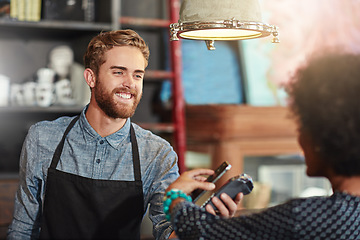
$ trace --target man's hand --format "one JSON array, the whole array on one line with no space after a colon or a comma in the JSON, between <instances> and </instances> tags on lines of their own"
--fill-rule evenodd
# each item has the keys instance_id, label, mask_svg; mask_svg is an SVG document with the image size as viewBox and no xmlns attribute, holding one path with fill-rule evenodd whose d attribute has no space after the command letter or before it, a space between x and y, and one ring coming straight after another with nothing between
<instances>
[{"instance_id":1,"label":"man's hand","mask_svg":"<svg viewBox=\"0 0 360 240\"><path fill-rule=\"evenodd\" d=\"M195 169L193 170L187 171L181 174L177 180L176 180L171 184L169 186L166 190L166 192L171 190L172 189L179 189L183 191L183 192L187 194L191 194L192 191L199 188L207 191L212 190L215 188L215 183L205 182L206 178L207 177L203 177L203 175L210 175L214 173L214 171L209 169Z\"/></svg>"},{"instance_id":2,"label":"man's hand","mask_svg":"<svg viewBox=\"0 0 360 240\"><path fill-rule=\"evenodd\" d=\"M216 213L214 209L210 204L207 204L205 208L208 212L213 214L215 215L219 215L223 217L228 218L233 217L240 206L240 203L243 197L243 193L239 193L234 200L224 193L223 192L220 196L221 200L216 197L212 198L212 202L217 209Z\"/></svg>"}]
</instances>

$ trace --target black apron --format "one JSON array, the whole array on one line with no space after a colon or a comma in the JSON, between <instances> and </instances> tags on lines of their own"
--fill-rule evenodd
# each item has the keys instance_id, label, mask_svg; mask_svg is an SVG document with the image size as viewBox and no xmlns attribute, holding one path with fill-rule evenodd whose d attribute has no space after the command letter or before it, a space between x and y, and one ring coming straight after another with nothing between
<instances>
[{"instance_id":1,"label":"black apron","mask_svg":"<svg viewBox=\"0 0 360 240\"><path fill-rule=\"evenodd\" d=\"M67 128L55 152L48 172L41 228L40 239L140 239L140 227L144 212L143 195L138 148L134 130L130 123L130 130L132 149L135 181L126 181L104 180L91 179L57 170L56 169L62 151L66 136L79 117L74 118Z\"/></svg>"}]
</instances>

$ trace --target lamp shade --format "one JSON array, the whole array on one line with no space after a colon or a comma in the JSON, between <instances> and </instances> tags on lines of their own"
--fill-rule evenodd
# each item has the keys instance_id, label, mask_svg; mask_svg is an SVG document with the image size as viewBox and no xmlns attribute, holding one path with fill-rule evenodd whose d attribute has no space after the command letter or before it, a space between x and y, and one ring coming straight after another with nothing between
<instances>
[{"instance_id":1,"label":"lamp shade","mask_svg":"<svg viewBox=\"0 0 360 240\"><path fill-rule=\"evenodd\" d=\"M273 33L274 37L273 42L279 42L278 37L277 27L269 24L262 23L262 19L260 6L257 0L183 0L180 9L180 18L177 23L170 24L171 40L178 40L178 37L189 39L202 40L208 41L207 42L208 47L214 44L214 40L239 40L266 37Z\"/></svg>"}]
</instances>

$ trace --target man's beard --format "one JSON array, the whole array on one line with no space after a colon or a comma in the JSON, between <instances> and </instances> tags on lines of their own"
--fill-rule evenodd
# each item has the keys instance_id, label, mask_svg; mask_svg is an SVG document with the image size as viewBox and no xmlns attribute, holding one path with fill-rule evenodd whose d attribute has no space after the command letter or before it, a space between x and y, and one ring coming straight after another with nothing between
<instances>
[{"instance_id":1,"label":"man's beard","mask_svg":"<svg viewBox=\"0 0 360 240\"><path fill-rule=\"evenodd\" d=\"M124 90L127 92L130 90L120 88L114 89L109 95L108 93L104 91L103 85L101 81L97 81L94 91L95 96L95 100L100 108L108 117L116 119L117 118L121 118L125 119L133 116L134 114L141 97L142 96L138 97L137 93L133 91L131 92L135 100L133 103L133 105L129 107L128 105L116 102L115 103L114 97L115 93Z\"/></svg>"}]
</instances>

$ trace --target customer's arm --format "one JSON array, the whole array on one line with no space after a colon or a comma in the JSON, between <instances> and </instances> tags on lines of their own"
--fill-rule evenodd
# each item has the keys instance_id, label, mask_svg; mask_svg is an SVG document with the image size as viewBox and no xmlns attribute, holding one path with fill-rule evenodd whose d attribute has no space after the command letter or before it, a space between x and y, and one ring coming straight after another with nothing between
<instances>
[{"instance_id":1,"label":"customer's arm","mask_svg":"<svg viewBox=\"0 0 360 240\"><path fill-rule=\"evenodd\" d=\"M165 210L173 225L177 235L181 239L185 239L189 240L196 239L205 239L214 240L221 239L225 240L242 239L294 239L294 230L297 223L296 219L300 211L296 202L285 203L258 213L248 215L229 218L225 218L211 214L204 209L191 202L187 195L197 188L208 190L214 189L213 183L205 183L199 174L212 174L200 169L183 173L175 182L168 187L166 197L164 202ZM165 208L169 205L169 209Z\"/></svg>"},{"instance_id":2,"label":"customer's arm","mask_svg":"<svg viewBox=\"0 0 360 240\"><path fill-rule=\"evenodd\" d=\"M249 214L231 218L224 218L210 214L204 209L191 202L179 200L177 204L175 203L171 211L171 220L178 237L181 239L193 240L202 239L212 240L255 239L304 239L305 227L310 233L320 232L311 229L312 222L302 220L307 217L303 215L302 209L296 201L289 202L266 209L257 213ZM309 204L304 204L305 208L308 208ZM299 237L299 232L302 232L303 236ZM310 206L321 206L316 204ZM312 229L318 229L316 226ZM310 217L309 219L315 219Z\"/></svg>"}]
</instances>

